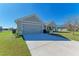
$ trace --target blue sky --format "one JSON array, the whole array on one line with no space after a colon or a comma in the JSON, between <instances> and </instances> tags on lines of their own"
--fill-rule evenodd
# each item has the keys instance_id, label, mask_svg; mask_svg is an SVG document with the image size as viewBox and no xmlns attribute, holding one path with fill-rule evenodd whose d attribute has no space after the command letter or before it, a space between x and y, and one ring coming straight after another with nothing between
<instances>
[{"instance_id":1,"label":"blue sky","mask_svg":"<svg viewBox=\"0 0 79 59\"><path fill-rule=\"evenodd\" d=\"M25 3L21 4L23 3L10 4L6 3L8 4L0 4L0 26L7 27L16 27L15 21L16 19L21 17L26 16L33 14L37 14L40 18L40 20L42 20L44 22L52 21L56 22L56 23L61 25L62 24L66 21L68 16L75 15L77 15L78 17L79 13L79 4L76 3L76 4L71 3L73 4L67 3L69 4L65 3L61 4L63 3L56 3L58 4L54 3L49 4L47 3L43 3L39 4L41 3L37 4L39 3L35 4L34 3L30 3L26 4L28 3L24 4Z\"/></svg>"}]
</instances>

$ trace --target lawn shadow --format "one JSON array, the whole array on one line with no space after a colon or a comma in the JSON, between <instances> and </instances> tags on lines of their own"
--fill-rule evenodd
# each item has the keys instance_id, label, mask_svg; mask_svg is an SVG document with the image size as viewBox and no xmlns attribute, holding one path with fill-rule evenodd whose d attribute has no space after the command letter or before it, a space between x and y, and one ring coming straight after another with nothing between
<instances>
[{"instance_id":1,"label":"lawn shadow","mask_svg":"<svg viewBox=\"0 0 79 59\"><path fill-rule=\"evenodd\" d=\"M53 33L54 34L50 34L48 35L53 35L61 37L68 40L65 41L72 41L66 37L59 34ZM70 33L68 32L64 32L65 33ZM59 40L62 41L64 40ZM60 33L61 33L61 32L60 31ZM63 33L63 32L62 32L62 33Z\"/></svg>"}]
</instances>

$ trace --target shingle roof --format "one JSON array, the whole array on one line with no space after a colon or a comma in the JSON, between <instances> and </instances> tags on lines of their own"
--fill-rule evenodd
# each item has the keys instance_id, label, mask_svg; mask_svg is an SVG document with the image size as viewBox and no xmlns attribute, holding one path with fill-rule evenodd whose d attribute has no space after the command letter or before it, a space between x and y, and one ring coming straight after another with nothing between
<instances>
[{"instance_id":1,"label":"shingle roof","mask_svg":"<svg viewBox=\"0 0 79 59\"><path fill-rule=\"evenodd\" d=\"M25 16L20 18L16 20L16 22L19 21L25 21L23 22L27 21L38 22L42 22L37 15L33 14L29 16Z\"/></svg>"}]
</instances>

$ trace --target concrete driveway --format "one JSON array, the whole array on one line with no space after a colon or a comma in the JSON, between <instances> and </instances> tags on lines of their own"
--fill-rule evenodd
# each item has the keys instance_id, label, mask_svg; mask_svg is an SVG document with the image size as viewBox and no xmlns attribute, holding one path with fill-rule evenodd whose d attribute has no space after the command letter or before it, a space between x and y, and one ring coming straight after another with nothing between
<instances>
[{"instance_id":1,"label":"concrete driveway","mask_svg":"<svg viewBox=\"0 0 79 59\"><path fill-rule=\"evenodd\" d=\"M79 42L77 41L26 41L27 44L29 48L32 55L33 56L79 56Z\"/></svg>"}]
</instances>

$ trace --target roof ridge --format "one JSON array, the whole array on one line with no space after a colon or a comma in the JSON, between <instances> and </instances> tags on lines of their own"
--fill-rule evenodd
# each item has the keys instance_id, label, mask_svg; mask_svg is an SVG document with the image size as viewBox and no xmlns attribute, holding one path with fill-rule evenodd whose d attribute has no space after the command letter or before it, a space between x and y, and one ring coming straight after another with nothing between
<instances>
[{"instance_id":1,"label":"roof ridge","mask_svg":"<svg viewBox=\"0 0 79 59\"><path fill-rule=\"evenodd\" d=\"M24 16L22 17L17 19L16 22L18 21L22 21L28 19L32 17L36 19L33 19L34 21L38 22L42 22L36 14L30 14L32 15ZM32 21L32 19L31 20L26 20L28 21Z\"/></svg>"}]
</instances>

